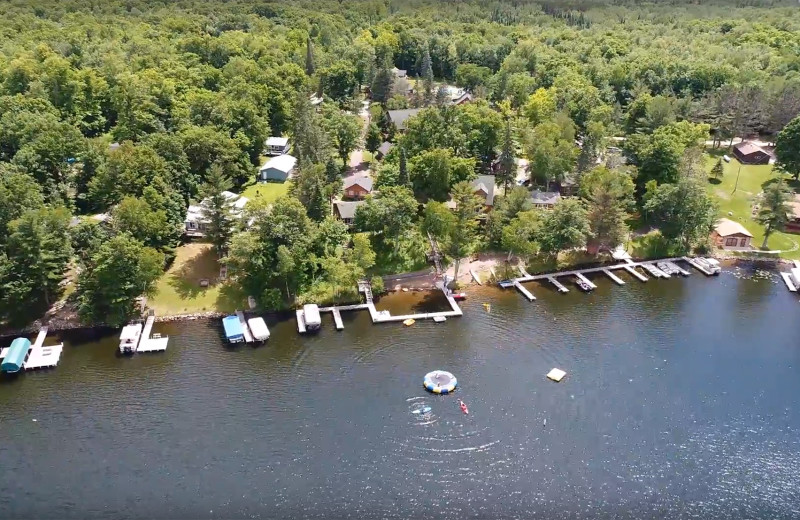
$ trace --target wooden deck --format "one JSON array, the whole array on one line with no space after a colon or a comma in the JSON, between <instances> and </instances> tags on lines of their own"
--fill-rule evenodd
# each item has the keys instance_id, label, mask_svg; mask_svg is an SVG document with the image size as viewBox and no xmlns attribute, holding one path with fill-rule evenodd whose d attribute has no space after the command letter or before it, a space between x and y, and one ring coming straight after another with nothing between
<instances>
[{"instance_id":1,"label":"wooden deck","mask_svg":"<svg viewBox=\"0 0 800 520\"><path fill-rule=\"evenodd\" d=\"M534 295L518 281L514 281L514 285L529 301L533 301L536 299Z\"/></svg>"},{"instance_id":2,"label":"wooden deck","mask_svg":"<svg viewBox=\"0 0 800 520\"><path fill-rule=\"evenodd\" d=\"M597 288L597 286L592 282L583 274L579 272L575 273L575 275L577 278L581 280L586 284L593 290Z\"/></svg>"},{"instance_id":3,"label":"wooden deck","mask_svg":"<svg viewBox=\"0 0 800 520\"><path fill-rule=\"evenodd\" d=\"M340 311L336 308L332 309L332 314L334 319L335 325L337 330L343 330L344 327Z\"/></svg>"},{"instance_id":4,"label":"wooden deck","mask_svg":"<svg viewBox=\"0 0 800 520\"><path fill-rule=\"evenodd\" d=\"M609 270L604 268L603 272L616 283L619 285L625 285L624 281Z\"/></svg>"},{"instance_id":5,"label":"wooden deck","mask_svg":"<svg viewBox=\"0 0 800 520\"><path fill-rule=\"evenodd\" d=\"M550 276L546 279L557 288L560 293L565 293L569 292L569 289L558 281L554 276Z\"/></svg>"},{"instance_id":6,"label":"wooden deck","mask_svg":"<svg viewBox=\"0 0 800 520\"><path fill-rule=\"evenodd\" d=\"M644 275L639 272L632 266L628 265L624 265L623 268L633 276L637 278L642 282L647 282L648 278Z\"/></svg>"},{"instance_id":7,"label":"wooden deck","mask_svg":"<svg viewBox=\"0 0 800 520\"><path fill-rule=\"evenodd\" d=\"M250 343L255 342L246 320L243 312L237 310L235 314L239 320L242 329L245 342Z\"/></svg>"}]
</instances>

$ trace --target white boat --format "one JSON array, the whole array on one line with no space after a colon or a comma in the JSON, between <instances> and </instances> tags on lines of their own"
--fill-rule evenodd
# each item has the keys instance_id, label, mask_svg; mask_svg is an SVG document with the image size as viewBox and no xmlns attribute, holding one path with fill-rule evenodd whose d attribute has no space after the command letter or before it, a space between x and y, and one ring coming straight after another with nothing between
<instances>
[{"instance_id":1,"label":"white boat","mask_svg":"<svg viewBox=\"0 0 800 520\"><path fill-rule=\"evenodd\" d=\"M143 327L142 323L135 323L127 325L123 328L120 337L119 351L123 354L132 354L136 352L140 341Z\"/></svg>"},{"instance_id":2,"label":"white boat","mask_svg":"<svg viewBox=\"0 0 800 520\"><path fill-rule=\"evenodd\" d=\"M716 275L721 272L721 267L719 261L713 258L701 258L707 268L712 274Z\"/></svg>"},{"instance_id":3,"label":"white boat","mask_svg":"<svg viewBox=\"0 0 800 520\"><path fill-rule=\"evenodd\" d=\"M307 304L303 306L303 317L307 331L315 331L319 329L321 325L321 319L318 306L315 304Z\"/></svg>"},{"instance_id":4,"label":"white boat","mask_svg":"<svg viewBox=\"0 0 800 520\"><path fill-rule=\"evenodd\" d=\"M270 338L270 333L268 328L263 318L257 317L256 318L252 318L247 321L249 327L254 339L257 341L265 341Z\"/></svg>"}]
</instances>

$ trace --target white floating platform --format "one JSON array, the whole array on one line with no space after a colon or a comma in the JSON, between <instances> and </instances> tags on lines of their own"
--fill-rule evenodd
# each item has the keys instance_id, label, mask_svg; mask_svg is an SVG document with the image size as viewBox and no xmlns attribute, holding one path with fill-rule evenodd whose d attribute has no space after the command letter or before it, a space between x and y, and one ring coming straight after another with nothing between
<instances>
[{"instance_id":1,"label":"white floating platform","mask_svg":"<svg viewBox=\"0 0 800 520\"><path fill-rule=\"evenodd\" d=\"M788 289L792 292L797 292L798 288L794 283L794 282L790 274L791 273L781 272L780 274Z\"/></svg>"},{"instance_id":2,"label":"white floating platform","mask_svg":"<svg viewBox=\"0 0 800 520\"><path fill-rule=\"evenodd\" d=\"M30 370L44 368L55 367L58 363L63 350L63 344L61 345L36 347L31 349L26 360L23 365L25 370Z\"/></svg>"},{"instance_id":3,"label":"white floating platform","mask_svg":"<svg viewBox=\"0 0 800 520\"><path fill-rule=\"evenodd\" d=\"M168 337L160 337L160 334L155 337L141 339L137 352L157 352L166 350L169 339Z\"/></svg>"},{"instance_id":4,"label":"white floating platform","mask_svg":"<svg viewBox=\"0 0 800 520\"><path fill-rule=\"evenodd\" d=\"M298 309L297 311L296 309L296 316L298 331L300 333L306 333L306 328L303 310L302 309Z\"/></svg>"},{"instance_id":5,"label":"white floating platform","mask_svg":"<svg viewBox=\"0 0 800 520\"><path fill-rule=\"evenodd\" d=\"M266 341L270 336L270 332L263 318L259 317L255 317L248 320L247 322L254 338L257 341Z\"/></svg>"},{"instance_id":6,"label":"white floating platform","mask_svg":"<svg viewBox=\"0 0 800 520\"><path fill-rule=\"evenodd\" d=\"M342 319L341 314L338 308L334 308L332 309L332 313L334 320L336 329L339 330L343 330L344 328L343 322Z\"/></svg>"},{"instance_id":7,"label":"white floating platform","mask_svg":"<svg viewBox=\"0 0 800 520\"><path fill-rule=\"evenodd\" d=\"M547 375L546 377L551 380L555 382L559 382L566 376L566 372L562 370L557 368L553 368Z\"/></svg>"},{"instance_id":8,"label":"white floating platform","mask_svg":"<svg viewBox=\"0 0 800 520\"><path fill-rule=\"evenodd\" d=\"M439 323L444 322L448 319L444 316L435 316L433 319L433 321Z\"/></svg>"}]
</instances>

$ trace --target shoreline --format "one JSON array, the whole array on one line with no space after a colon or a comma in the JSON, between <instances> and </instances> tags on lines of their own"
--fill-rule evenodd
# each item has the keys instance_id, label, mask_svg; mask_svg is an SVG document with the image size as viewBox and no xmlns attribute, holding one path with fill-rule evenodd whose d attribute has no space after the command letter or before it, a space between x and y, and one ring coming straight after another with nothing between
<instances>
[{"instance_id":1,"label":"shoreline","mask_svg":"<svg viewBox=\"0 0 800 520\"><path fill-rule=\"evenodd\" d=\"M50 331L59 331L98 328L102 327L115 328L105 323L83 323L76 319L51 319L39 318L27 326L19 328L0 328L0 337L13 336L22 336L36 333L43 326L47 325ZM746 257L739 255L718 255L707 255L729 265L735 265L741 262L754 264L761 263L770 264L772 268L776 269L783 265L794 266L793 261L781 258ZM155 317L155 323L167 323L219 318L226 316L231 313L216 311L205 311L192 313L160 315ZM416 292L432 290L435 286L404 286L398 284L385 290L386 294L396 292ZM467 281L459 281L459 288L463 289L468 287L496 285L497 282L487 280L482 283L478 283L470 277ZM587 263L566 266L553 273L579 268ZM392 275L385 278L400 277L404 275Z\"/></svg>"}]
</instances>

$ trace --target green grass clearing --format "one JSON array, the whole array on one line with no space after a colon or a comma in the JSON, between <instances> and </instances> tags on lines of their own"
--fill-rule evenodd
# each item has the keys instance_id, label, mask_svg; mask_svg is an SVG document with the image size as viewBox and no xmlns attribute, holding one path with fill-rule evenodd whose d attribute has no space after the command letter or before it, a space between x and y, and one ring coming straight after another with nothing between
<instances>
[{"instance_id":1,"label":"green grass clearing","mask_svg":"<svg viewBox=\"0 0 800 520\"><path fill-rule=\"evenodd\" d=\"M729 164L723 161L724 173L719 180L714 179L709 176L707 186L709 193L717 203L720 209L719 216L734 220L740 223L753 234L752 245L757 248L761 246L764 236L764 227L753 220L752 210L755 199L762 192L764 187L773 176L773 165L742 165L734 157ZM792 259L800 259L800 250L788 251L797 247L800 236L781 232L772 232L768 242L768 249L773 250L783 250L781 257ZM723 152L715 152L707 156L706 163L707 171L709 172Z\"/></svg>"},{"instance_id":2,"label":"green grass clearing","mask_svg":"<svg viewBox=\"0 0 800 520\"><path fill-rule=\"evenodd\" d=\"M157 282L156 294L148 300L148 306L155 310L157 314L166 315L186 314L212 311L221 312L231 312L237 309L246 308L246 297L236 285L219 280L220 268L211 244L203 243L188 243L176 249L176 257L171 267ZM208 287L201 287L201 280L208 280Z\"/></svg>"},{"instance_id":3,"label":"green grass clearing","mask_svg":"<svg viewBox=\"0 0 800 520\"><path fill-rule=\"evenodd\" d=\"M288 193L290 182L278 183L271 182L267 183L260 183L256 182L250 185L246 185L241 195L247 198L252 202L259 201L266 204L270 204L282 196Z\"/></svg>"}]
</instances>

